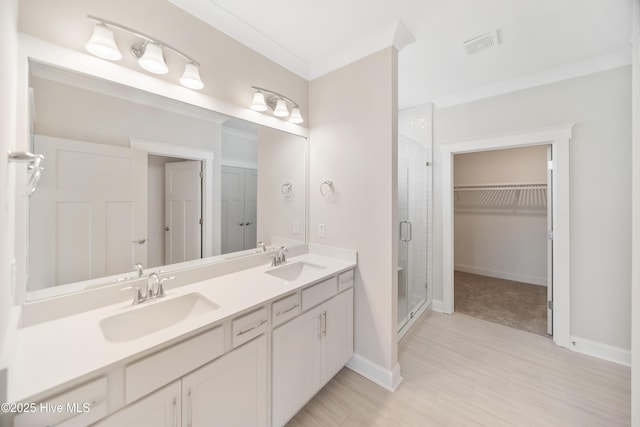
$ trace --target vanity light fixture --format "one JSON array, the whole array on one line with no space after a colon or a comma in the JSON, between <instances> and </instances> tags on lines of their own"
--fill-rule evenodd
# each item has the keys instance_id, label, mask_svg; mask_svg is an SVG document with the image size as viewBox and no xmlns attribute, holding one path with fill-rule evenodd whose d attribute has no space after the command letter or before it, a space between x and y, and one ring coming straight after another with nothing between
<instances>
[{"instance_id":1,"label":"vanity light fixture","mask_svg":"<svg viewBox=\"0 0 640 427\"><path fill-rule=\"evenodd\" d=\"M255 91L252 103L250 108L255 111L264 112L271 108L274 116L283 118L285 117L289 117L289 122L297 124L302 123L304 120L301 114L298 104L293 101L289 98L276 92L265 89L260 87L252 86ZM292 109L290 113L289 107Z\"/></svg>"},{"instance_id":2,"label":"vanity light fixture","mask_svg":"<svg viewBox=\"0 0 640 427\"><path fill-rule=\"evenodd\" d=\"M90 40L85 44L85 48L91 53L99 57L110 60L119 60L123 57L116 43L112 27L138 37L140 41L132 45L130 49L141 67L147 71L157 74L166 74L169 70L164 57L165 49L183 58L186 62L184 71L179 82L184 86L191 89L202 89L204 85L199 75L199 63L182 52L157 39L133 29L105 19L89 15L89 19L97 22Z\"/></svg>"}]
</instances>

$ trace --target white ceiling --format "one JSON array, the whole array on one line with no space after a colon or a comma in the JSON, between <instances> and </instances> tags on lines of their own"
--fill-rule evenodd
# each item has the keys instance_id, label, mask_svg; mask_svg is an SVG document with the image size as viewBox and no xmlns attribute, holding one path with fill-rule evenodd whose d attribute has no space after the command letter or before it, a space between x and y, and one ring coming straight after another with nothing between
<instances>
[{"instance_id":1,"label":"white ceiling","mask_svg":"<svg viewBox=\"0 0 640 427\"><path fill-rule=\"evenodd\" d=\"M237 0L168 0L299 75L311 80L391 44L398 22L402 21L417 40L401 50L399 57L399 103L402 108L429 102L445 105L630 63L631 14L632 0L322 0L241 1ZM499 30L501 44L489 50L467 57L462 42L494 30Z\"/></svg>"}]
</instances>

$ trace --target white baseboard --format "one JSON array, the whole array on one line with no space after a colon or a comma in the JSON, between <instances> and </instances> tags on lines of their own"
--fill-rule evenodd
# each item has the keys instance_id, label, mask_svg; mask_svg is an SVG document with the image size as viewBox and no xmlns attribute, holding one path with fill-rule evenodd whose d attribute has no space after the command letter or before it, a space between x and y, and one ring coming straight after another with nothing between
<instances>
[{"instance_id":1,"label":"white baseboard","mask_svg":"<svg viewBox=\"0 0 640 427\"><path fill-rule=\"evenodd\" d=\"M626 349L621 348L578 337L571 335L570 340L571 344L569 348L577 352L587 355L610 361L616 363L626 366L631 366L631 351Z\"/></svg>"},{"instance_id":2,"label":"white baseboard","mask_svg":"<svg viewBox=\"0 0 640 427\"><path fill-rule=\"evenodd\" d=\"M514 281L542 286L547 286L547 277L539 277L524 275L479 268L472 266L455 264L454 270L474 274Z\"/></svg>"},{"instance_id":3,"label":"white baseboard","mask_svg":"<svg viewBox=\"0 0 640 427\"><path fill-rule=\"evenodd\" d=\"M442 313L444 312L443 305L443 300L439 300L433 299L431 303L431 310L437 312Z\"/></svg>"},{"instance_id":4,"label":"white baseboard","mask_svg":"<svg viewBox=\"0 0 640 427\"><path fill-rule=\"evenodd\" d=\"M355 353L351 360L345 365L350 369L388 390L394 392L400 384L402 380L399 364L396 364L392 370L386 369L364 357Z\"/></svg>"}]
</instances>

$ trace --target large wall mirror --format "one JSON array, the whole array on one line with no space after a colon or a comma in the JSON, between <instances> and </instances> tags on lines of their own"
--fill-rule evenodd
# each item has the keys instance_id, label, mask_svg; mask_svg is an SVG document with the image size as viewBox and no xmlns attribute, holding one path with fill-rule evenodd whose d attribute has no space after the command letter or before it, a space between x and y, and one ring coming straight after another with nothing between
<instances>
[{"instance_id":1,"label":"large wall mirror","mask_svg":"<svg viewBox=\"0 0 640 427\"><path fill-rule=\"evenodd\" d=\"M260 241L270 245L305 243L305 199L307 152L306 138L221 114L207 109L33 60L29 60L29 92L30 140L32 152L45 155L44 169L38 188L28 201L27 276L26 300L33 300L126 280L133 277L136 263L147 269L169 270L254 253Z\"/></svg>"}]
</instances>

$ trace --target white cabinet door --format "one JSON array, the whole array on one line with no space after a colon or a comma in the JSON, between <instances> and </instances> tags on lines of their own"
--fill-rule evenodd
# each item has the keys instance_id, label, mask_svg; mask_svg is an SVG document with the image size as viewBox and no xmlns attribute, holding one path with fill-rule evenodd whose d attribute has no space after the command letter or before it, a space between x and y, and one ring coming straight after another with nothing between
<instances>
[{"instance_id":1,"label":"white cabinet door","mask_svg":"<svg viewBox=\"0 0 640 427\"><path fill-rule=\"evenodd\" d=\"M319 390L322 385L321 371L322 367L321 354L321 319L322 307L318 307L281 326L273 331L272 394L273 427L282 426Z\"/></svg>"},{"instance_id":2,"label":"white cabinet door","mask_svg":"<svg viewBox=\"0 0 640 427\"><path fill-rule=\"evenodd\" d=\"M177 381L137 401L102 421L94 425L94 427L179 427L181 416L181 381Z\"/></svg>"},{"instance_id":3,"label":"white cabinet door","mask_svg":"<svg viewBox=\"0 0 640 427\"><path fill-rule=\"evenodd\" d=\"M263 426L267 425L267 372L266 339L263 335L182 378L182 398L183 402L182 427L224 426L229 427Z\"/></svg>"},{"instance_id":4,"label":"white cabinet door","mask_svg":"<svg viewBox=\"0 0 640 427\"><path fill-rule=\"evenodd\" d=\"M351 288L325 303L323 313L327 317L324 319L323 336L323 367L322 371L323 383L328 382L333 376L339 372L346 363L350 360L353 355L353 289Z\"/></svg>"}]
</instances>

